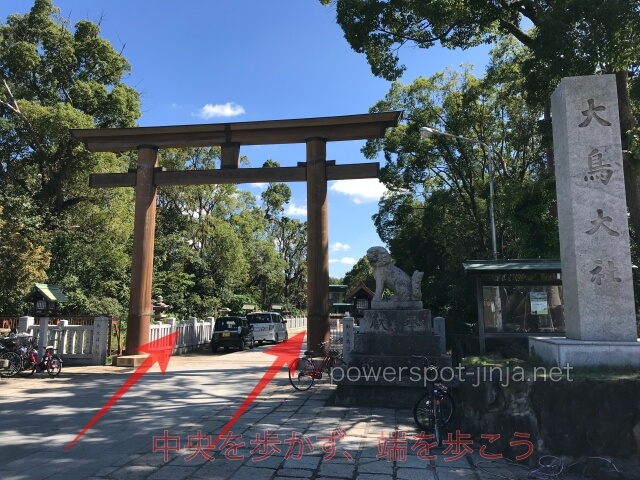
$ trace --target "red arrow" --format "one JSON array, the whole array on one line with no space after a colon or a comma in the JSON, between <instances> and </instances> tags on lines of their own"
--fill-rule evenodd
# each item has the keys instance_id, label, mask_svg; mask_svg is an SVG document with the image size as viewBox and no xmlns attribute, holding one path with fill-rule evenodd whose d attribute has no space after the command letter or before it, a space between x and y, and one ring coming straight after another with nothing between
<instances>
[{"instance_id":1,"label":"red arrow","mask_svg":"<svg viewBox=\"0 0 640 480\"><path fill-rule=\"evenodd\" d=\"M219 434L206 451L207 455L212 450L225 433L227 433L258 396L285 364L292 368L294 359L299 358L302 345L306 332L301 332L296 335L287 341L266 350L263 352L276 356L276 359L254 388L224 427Z\"/></svg>"},{"instance_id":2,"label":"red arrow","mask_svg":"<svg viewBox=\"0 0 640 480\"><path fill-rule=\"evenodd\" d=\"M163 375L165 374L170 358L172 352L178 337L178 332L173 333L165 336L139 347L138 350L149 353L149 355L137 369L130 376L125 382L106 403L101 409L87 424L69 445L64 450L69 451L78 440L129 390L154 365L157 361Z\"/></svg>"}]
</instances>

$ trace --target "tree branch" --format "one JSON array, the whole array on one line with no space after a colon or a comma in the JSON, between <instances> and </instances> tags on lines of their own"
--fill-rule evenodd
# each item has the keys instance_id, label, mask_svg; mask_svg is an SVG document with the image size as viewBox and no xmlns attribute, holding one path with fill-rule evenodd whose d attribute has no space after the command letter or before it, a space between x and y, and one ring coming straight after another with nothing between
<instances>
[{"instance_id":1,"label":"tree branch","mask_svg":"<svg viewBox=\"0 0 640 480\"><path fill-rule=\"evenodd\" d=\"M519 41L524 45L531 48L533 43L533 39L515 25L502 19L498 19L501 28L515 37Z\"/></svg>"}]
</instances>

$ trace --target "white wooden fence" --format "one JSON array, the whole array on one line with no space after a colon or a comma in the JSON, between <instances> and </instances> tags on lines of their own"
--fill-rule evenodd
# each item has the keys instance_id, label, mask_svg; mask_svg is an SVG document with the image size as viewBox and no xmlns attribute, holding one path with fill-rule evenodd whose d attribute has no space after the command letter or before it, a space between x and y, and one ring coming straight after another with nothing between
<instances>
[{"instance_id":1,"label":"white wooden fence","mask_svg":"<svg viewBox=\"0 0 640 480\"><path fill-rule=\"evenodd\" d=\"M110 319L106 317L96 317L92 325L69 325L67 320L60 320L58 325L49 325L49 318L40 318L40 324L35 326L33 317L26 316L19 319L19 332L31 334L38 339L38 354L41 358L46 346L53 346L54 350L62 359L65 365L104 365L106 361Z\"/></svg>"},{"instance_id":2,"label":"white wooden fence","mask_svg":"<svg viewBox=\"0 0 640 480\"><path fill-rule=\"evenodd\" d=\"M34 317L20 317L19 322L19 331L32 335L38 339L39 354L41 358L45 347L51 345L62 359L65 365L106 365L110 318L106 317L96 317L92 325L69 325L68 320L60 320L58 325L49 325L49 318L40 318L40 325L34 325ZM173 318L168 318L163 322L154 322L150 327L150 336L149 341L156 341L164 337L169 341L168 336L175 332L179 334L172 354L181 354L196 350L209 344L212 336L214 321L214 317L208 317L203 321L199 321L194 316L185 321L178 321ZM284 317L287 321L287 327L290 332L295 330L299 331L306 330L307 322L306 316L289 316Z\"/></svg>"},{"instance_id":3,"label":"white wooden fence","mask_svg":"<svg viewBox=\"0 0 640 480\"><path fill-rule=\"evenodd\" d=\"M195 350L209 343L212 335L214 321L214 317L207 317L205 321L198 321L196 317L191 317L186 321L178 321L174 318L169 318L165 319L165 323L157 322L151 325L149 341L156 341L173 333L178 332L177 340L174 348L172 354L180 354Z\"/></svg>"}]
</instances>

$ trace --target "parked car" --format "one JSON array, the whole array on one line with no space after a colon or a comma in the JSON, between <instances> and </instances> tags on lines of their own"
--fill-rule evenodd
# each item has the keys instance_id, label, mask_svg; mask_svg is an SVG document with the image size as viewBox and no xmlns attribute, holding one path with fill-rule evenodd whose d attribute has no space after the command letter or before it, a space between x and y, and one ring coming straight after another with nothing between
<instances>
[{"instance_id":1,"label":"parked car","mask_svg":"<svg viewBox=\"0 0 640 480\"><path fill-rule=\"evenodd\" d=\"M248 323L253 326L253 332L255 340L262 344L266 341L276 344L282 341L288 340L288 335L286 322L279 313L273 312L254 312L247 314Z\"/></svg>"},{"instance_id":2,"label":"parked car","mask_svg":"<svg viewBox=\"0 0 640 480\"><path fill-rule=\"evenodd\" d=\"M214 331L211 340L211 348L213 353L217 352L218 348L223 347L227 350L232 346L244 351L245 347L254 348L255 344L253 329L245 317L233 316L226 316L216 319L214 326Z\"/></svg>"}]
</instances>

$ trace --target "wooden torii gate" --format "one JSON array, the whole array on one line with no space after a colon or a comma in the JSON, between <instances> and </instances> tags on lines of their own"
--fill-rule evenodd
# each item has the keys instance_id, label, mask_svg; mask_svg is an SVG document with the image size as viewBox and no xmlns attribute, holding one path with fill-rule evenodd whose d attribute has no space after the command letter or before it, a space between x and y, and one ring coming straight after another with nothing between
<instances>
[{"instance_id":1,"label":"wooden torii gate","mask_svg":"<svg viewBox=\"0 0 640 480\"><path fill-rule=\"evenodd\" d=\"M71 134L93 152L119 152L133 150L139 151L136 172L94 174L90 175L90 186L96 188L123 187L135 187L135 215L129 314L127 322L126 355L140 354L138 347L149 342L156 207L156 191L158 186L266 182L307 182L308 316L307 338L310 349L329 338L329 298L327 181L348 179L377 178L379 173L378 163L336 165L334 161L326 161L326 142L382 138L387 127L396 127L402 112L385 112L370 114L302 119L176 126L100 129L73 129ZM241 145L306 143L306 162L299 162L297 167L261 168L239 168ZM220 170L167 171L157 167L158 148L204 147L221 146Z\"/></svg>"}]
</instances>

